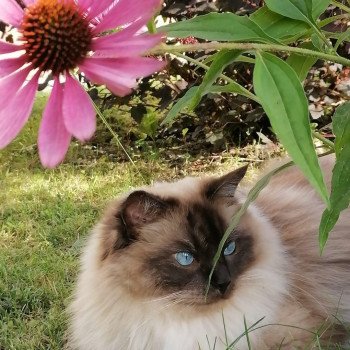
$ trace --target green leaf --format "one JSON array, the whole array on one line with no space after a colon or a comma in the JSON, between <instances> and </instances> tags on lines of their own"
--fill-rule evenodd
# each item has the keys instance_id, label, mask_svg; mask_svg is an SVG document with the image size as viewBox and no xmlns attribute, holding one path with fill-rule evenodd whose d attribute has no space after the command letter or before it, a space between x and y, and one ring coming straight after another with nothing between
<instances>
[{"instance_id":1,"label":"green leaf","mask_svg":"<svg viewBox=\"0 0 350 350\"><path fill-rule=\"evenodd\" d=\"M350 102L347 102L337 108L335 113L333 117L333 131L336 136L335 143L335 150L337 155L339 155L345 147L346 145L350 146Z\"/></svg>"},{"instance_id":2,"label":"green leaf","mask_svg":"<svg viewBox=\"0 0 350 350\"><path fill-rule=\"evenodd\" d=\"M196 92L196 93L190 102L188 107L191 111L197 106L201 99L210 89L213 84L220 75L226 66L234 62L241 52L241 50L223 50L213 55L213 61L210 66Z\"/></svg>"},{"instance_id":3,"label":"green leaf","mask_svg":"<svg viewBox=\"0 0 350 350\"><path fill-rule=\"evenodd\" d=\"M266 0L265 2L268 8L273 11L283 16L298 20L303 21L310 24L315 24L315 20L326 10L329 5L331 1L329 0L282 0L284 1L276 0Z\"/></svg>"},{"instance_id":4,"label":"green leaf","mask_svg":"<svg viewBox=\"0 0 350 350\"><path fill-rule=\"evenodd\" d=\"M330 0L312 0L312 15L314 19L317 19L327 8L331 2Z\"/></svg>"},{"instance_id":5,"label":"green leaf","mask_svg":"<svg viewBox=\"0 0 350 350\"><path fill-rule=\"evenodd\" d=\"M283 16L308 23L312 22L312 18L310 15L310 0L265 0L266 5L270 10L275 12Z\"/></svg>"},{"instance_id":6,"label":"green leaf","mask_svg":"<svg viewBox=\"0 0 350 350\"><path fill-rule=\"evenodd\" d=\"M322 251L328 239L329 234L336 223L342 210L348 208L350 201L350 118L350 102L346 102L337 109L333 117L333 131L336 137L335 141L336 163L334 167L331 186L332 188L330 198L330 208L325 210L322 216L319 231L319 239L321 250Z\"/></svg>"},{"instance_id":7,"label":"green leaf","mask_svg":"<svg viewBox=\"0 0 350 350\"><path fill-rule=\"evenodd\" d=\"M350 198L350 147L346 147L337 158L333 171L332 182L332 188L330 198L330 209L326 209L323 213L321 220L319 231L319 240L321 251L322 251L328 239L330 231L333 229L339 217L341 211L345 209L349 206Z\"/></svg>"},{"instance_id":8,"label":"green leaf","mask_svg":"<svg viewBox=\"0 0 350 350\"><path fill-rule=\"evenodd\" d=\"M286 62L293 68L297 75L300 81L303 82L305 79L311 67L317 62L316 58L293 53L287 58ZM310 49L314 49L315 51L315 47L310 43L306 43L306 44L300 46L300 47Z\"/></svg>"},{"instance_id":9,"label":"green leaf","mask_svg":"<svg viewBox=\"0 0 350 350\"><path fill-rule=\"evenodd\" d=\"M161 125L168 124L172 123L176 116L186 107L187 107L192 98L194 97L198 89L198 86L193 86L186 92L184 96L183 96L176 102L168 113L166 117L162 122Z\"/></svg>"},{"instance_id":10,"label":"green leaf","mask_svg":"<svg viewBox=\"0 0 350 350\"><path fill-rule=\"evenodd\" d=\"M232 13L210 13L210 14L198 16L188 20L181 21L164 26L159 29L161 31L166 32L168 37L178 37L182 38L192 36L202 39L218 41L248 41L271 42L277 42L269 36L256 24L246 16L238 16Z\"/></svg>"},{"instance_id":11,"label":"green leaf","mask_svg":"<svg viewBox=\"0 0 350 350\"><path fill-rule=\"evenodd\" d=\"M301 84L295 72L287 63L273 55L268 53L259 53L256 58L256 63L253 76L254 89L267 115L276 134L294 161L298 166L326 203L328 204L328 195L311 136L311 130L309 120L307 100Z\"/></svg>"},{"instance_id":12,"label":"green leaf","mask_svg":"<svg viewBox=\"0 0 350 350\"><path fill-rule=\"evenodd\" d=\"M213 85L208 92L215 93L235 93L251 98L253 97L251 95L247 95L246 92L247 90L239 84L235 82L224 85ZM257 98L253 99L257 102L259 102Z\"/></svg>"},{"instance_id":13,"label":"green leaf","mask_svg":"<svg viewBox=\"0 0 350 350\"><path fill-rule=\"evenodd\" d=\"M294 35L302 35L309 29L309 25L304 22L286 17L279 14L271 11L265 6L258 10L253 13L249 18L254 22L266 33L272 37L279 39L283 39L296 36Z\"/></svg>"}]
</instances>

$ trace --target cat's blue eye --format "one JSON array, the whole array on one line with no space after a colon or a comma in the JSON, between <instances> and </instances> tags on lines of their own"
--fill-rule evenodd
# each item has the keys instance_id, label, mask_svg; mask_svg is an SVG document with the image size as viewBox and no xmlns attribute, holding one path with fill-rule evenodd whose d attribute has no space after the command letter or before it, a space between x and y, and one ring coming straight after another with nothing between
<instances>
[{"instance_id":1,"label":"cat's blue eye","mask_svg":"<svg viewBox=\"0 0 350 350\"><path fill-rule=\"evenodd\" d=\"M229 243L228 244L224 250L223 254L226 256L233 254L236 248L236 245L234 241L232 241Z\"/></svg>"},{"instance_id":2,"label":"cat's blue eye","mask_svg":"<svg viewBox=\"0 0 350 350\"><path fill-rule=\"evenodd\" d=\"M179 264L183 266L187 266L191 264L194 260L194 258L192 254L186 251L182 251L175 254L175 257Z\"/></svg>"}]
</instances>

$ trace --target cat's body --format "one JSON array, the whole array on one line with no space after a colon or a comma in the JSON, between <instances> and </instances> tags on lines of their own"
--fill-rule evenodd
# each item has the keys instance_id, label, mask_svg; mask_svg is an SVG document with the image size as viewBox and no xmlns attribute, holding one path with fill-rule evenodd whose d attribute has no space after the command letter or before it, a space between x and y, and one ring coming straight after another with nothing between
<instances>
[{"instance_id":1,"label":"cat's body","mask_svg":"<svg viewBox=\"0 0 350 350\"><path fill-rule=\"evenodd\" d=\"M201 179L187 178L171 184L161 183L126 196L113 203L91 236L82 259L82 269L71 310L72 314L71 339L72 347L81 350L177 350L208 349L224 350L238 338L234 349L249 349L244 322L248 328L258 321L254 331L249 330L249 341L253 349L275 349L279 348L292 349L296 346L311 347L316 338L310 332L318 331L322 341L344 341L346 332L333 315L346 323L350 321L350 210L344 212L332 234L322 257L320 257L317 237L319 221L325 205L296 168L291 168L276 176L250 207L229 239L213 275L211 286L205 300L204 296L212 260L220 240L233 214L245 198L245 190L235 190L245 171L241 169L218 179L209 178ZM332 157L328 157L322 161L328 185L333 162Z\"/></svg>"}]
</instances>

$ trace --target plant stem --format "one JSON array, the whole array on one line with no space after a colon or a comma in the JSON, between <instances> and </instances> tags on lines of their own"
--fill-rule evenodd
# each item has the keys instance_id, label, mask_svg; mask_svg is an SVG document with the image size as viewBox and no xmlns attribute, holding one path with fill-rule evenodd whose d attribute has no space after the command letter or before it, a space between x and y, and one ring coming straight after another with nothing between
<instances>
[{"instance_id":1,"label":"plant stem","mask_svg":"<svg viewBox=\"0 0 350 350\"><path fill-rule=\"evenodd\" d=\"M345 19L343 18L348 18L350 17L349 13L342 14L338 15L327 18L318 22L319 27L321 28L329 24L338 20Z\"/></svg>"},{"instance_id":2,"label":"plant stem","mask_svg":"<svg viewBox=\"0 0 350 350\"><path fill-rule=\"evenodd\" d=\"M324 145L325 146L331 149L332 150L334 150L334 143L323 136L319 133L315 131L312 131L312 133L313 137L314 137L320 140Z\"/></svg>"},{"instance_id":3,"label":"plant stem","mask_svg":"<svg viewBox=\"0 0 350 350\"><path fill-rule=\"evenodd\" d=\"M331 43L317 25L310 23L313 29L315 34L319 37L320 40L324 42L326 46L330 51L330 52L334 52L334 49Z\"/></svg>"},{"instance_id":4,"label":"plant stem","mask_svg":"<svg viewBox=\"0 0 350 350\"><path fill-rule=\"evenodd\" d=\"M203 63L186 55L179 53L174 53L175 55L184 59L206 70L209 70L210 67ZM255 95L248 90L241 86L241 88L244 92L244 94L241 94L257 102L258 103L260 103L256 95ZM229 83L236 85L240 85L238 83L229 77L223 74L220 74L220 78L224 79L225 80Z\"/></svg>"},{"instance_id":5,"label":"plant stem","mask_svg":"<svg viewBox=\"0 0 350 350\"><path fill-rule=\"evenodd\" d=\"M298 47L292 47L284 45L272 44L249 43L235 42L209 42L207 43L186 44L178 45L170 45L162 44L149 51L148 54L159 55L159 54L170 53L176 54L180 52L202 51L209 50L235 49L247 51L266 51L279 52L296 53L305 56L313 57L324 60L332 61L346 66L350 66L350 60L343 57Z\"/></svg>"},{"instance_id":6,"label":"plant stem","mask_svg":"<svg viewBox=\"0 0 350 350\"><path fill-rule=\"evenodd\" d=\"M335 6L346 12L350 13L350 7L347 6L335 0L332 0L331 3Z\"/></svg>"},{"instance_id":7,"label":"plant stem","mask_svg":"<svg viewBox=\"0 0 350 350\"><path fill-rule=\"evenodd\" d=\"M107 120L105 118L103 114L97 105L92 101L93 104L96 112L97 114L108 129L109 130L119 146L123 151L126 155L130 162L136 167L136 164L128 153L123 145L120 140L118 136L111 127Z\"/></svg>"},{"instance_id":8,"label":"plant stem","mask_svg":"<svg viewBox=\"0 0 350 350\"><path fill-rule=\"evenodd\" d=\"M148 23L147 22L147 27L150 34L154 34L158 31L157 30L155 23L155 17L152 17Z\"/></svg>"}]
</instances>

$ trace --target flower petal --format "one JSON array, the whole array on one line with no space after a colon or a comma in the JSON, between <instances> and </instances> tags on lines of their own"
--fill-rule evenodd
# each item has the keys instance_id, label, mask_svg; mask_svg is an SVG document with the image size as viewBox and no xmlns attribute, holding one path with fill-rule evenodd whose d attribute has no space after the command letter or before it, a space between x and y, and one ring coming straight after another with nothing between
<instances>
[{"instance_id":1,"label":"flower petal","mask_svg":"<svg viewBox=\"0 0 350 350\"><path fill-rule=\"evenodd\" d=\"M89 140L94 134L96 127L95 111L89 96L78 81L69 74L67 73L62 106L64 122L68 132L81 141Z\"/></svg>"},{"instance_id":2,"label":"flower petal","mask_svg":"<svg viewBox=\"0 0 350 350\"><path fill-rule=\"evenodd\" d=\"M132 88L133 88L137 85L136 78L143 77L163 68L164 63L155 59L142 57L120 58L92 58L94 57L85 59L83 64L81 64L79 68L85 73L88 78L98 84L106 85L108 89L118 96L124 96L130 93Z\"/></svg>"},{"instance_id":3,"label":"flower petal","mask_svg":"<svg viewBox=\"0 0 350 350\"><path fill-rule=\"evenodd\" d=\"M111 34L101 36L94 39L95 40L99 39L98 40L99 42L104 43L105 41L109 41L113 40L118 41L124 41L130 38L135 35L135 33L139 31L145 24L144 20L140 20L140 19L136 21L127 26L120 30Z\"/></svg>"},{"instance_id":4,"label":"flower petal","mask_svg":"<svg viewBox=\"0 0 350 350\"><path fill-rule=\"evenodd\" d=\"M19 57L0 60L0 78L1 78L10 74L14 72L23 66L26 62L26 58L24 55Z\"/></svg>"},{"instance_id":5,"label":"flower petal","mask_svg":"<svg viewBox=\"0 0 350 350\"><path fill-rule=\"evenodd\" d=\"M123 81L123 83L118 79L120 81L117 81L102 71L97 73L84 68L84 73L87 78L92 81L96 84L102 85L106 85L109 90L114 94L121 97L130 94L132 90L137 84L135 79L130 79L130 81Z\"/></svg>"},{"instance_id":6,"label":"flower petal","mask_svg":"<svg viewBox=\"0 0 350 350\"><path fill-rule=\"evenodd\" d=\"M62 162L68 149L71 140L71 136L64 125L62 109L63 95L63 87L59 82L58 78L56 78L52 91L43 114L43 116L39 130L38 144L40 160L43 165L48 168L52 168Z\"/></svg>"},{"instance_id":7,"label":"flower petal","mask_svg":"<svg viewBox=\"0 0 350 350\"><path fill-rule=\"evenodd\" d=\"M11 53L19 50L23 50L23 46L20 45L16 45L11 43L5 42L7 41L0 40L0 54L2 54Z\"/></svg>"},{"instance_id":8,"label":"flower petal","mask_svg":"<svg viewBox=\"0 0 350 350\"><path fill-rule=\"evenodd\" d=\"M80 9L86 12L90 12L88 10L91 5L92 5L93 1L94 0L77 0L78 6Z\"/></svg>"},{"instance_id":9,"label":"flower petal","mask_svg":"<svg viewBox=\"0 0 350 350\"><path fill-rule=\"evenodd\" d=\"M92 48L95 52L94 57L127 57L136 55L140 55L144 53L150 49L158 44L162 39L163 34L158 34L156 35L140 35L131 37L126 40L118 41L110 37L114 35L101 37L97 38L93 43L93 48ZM107 37L110 40L106 40Z\"/></svg>"},{"instance_id":10,"label":"flower petal","mask_svg":"<svg viewBox=\"0 0 350 350\"><path fill-rule=\"evenodd\" d=\"M34 0L23 0L24 4L27 6L28 6L34 3L36 1Z\"/></svg>"},{"instance_id":11,"label":"flower petal","mask_svg":"<svg viewBox=\"0 0 350 350\"><path fill-rule=\"evenodd\" d=\"M141 19L147 22L152 16L160 6L162 2L161 0L119 0L106 14L102 16L99 24L94 28L94 32L98 33L118 27L135 21Z\"/></svg>"},{"instance_id":12,"label":"flower petal","mask_svg":"<svg viewBox=\"0 0 350 350\"><path fill-rule=\"evenodd\" d=\"M21 87L25 81L25 80L28 75L28 74L32 67L28 67L0 79L0 106L2 109L2 106L7 106L16 95L18 91Z\"/></svg>"},{"instance_id":13,"label":"flower petal","mask_svg":"<svg viewBox=\"0 0 350 350\"><path fill-rule=\"evenodd\" d=\"M0 20L16 27L19 27L23 18L23 13L24 15L23 9L18 5L16 1L12 0L0 0Z\"/></svg>"},{"instance_id":14,"label":"flower petal","mask_svg":"<svg viewBox=\"0 0 350 350\"><path fill-rule=\"evenodd\" d=\"M89 10L89 16L90 18L94 18L96 17L105 11L111 6L112 6L115 1L113 0L105 0L93 1L87 0L83 0L83 2L87 3L90 1L90 4L91 6Z\"/></svg>"},{"instance_id":15,"label":"flower petal","mask_svg":"<svg viewBox=\"0 0 350 350\"><path fill-rule=\"evenodd\" d=\"M30 115L33 105L38 84L39 73L37 73L26 85L22 87L7 105L0 112L0 148L3 148L9 144L17 135L23 127L27 121Z\"/></svg>"},{"instance_id":16,"label":"flower petal","mask_svg":"<svg viewBox=\"0 0 350 350\"><path fill-rule=\"evenodd\" d=\"M113 78L119 78L117 77L133 79L147 76L163 68L166 63L153 58L145 57L139 57L107 58L103 58L91 56L93 57L87 58L84 61L79 67L81 67L83 71L87 69L98 74L104 74L104 72L108 72L110 74L116 76Z\"/></svg>"}]
</instances>

